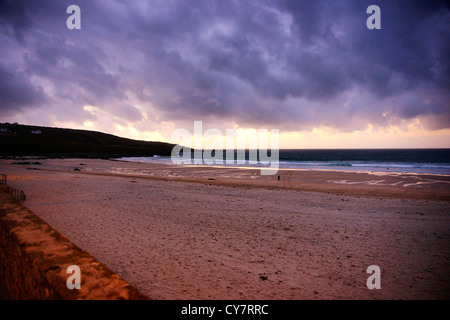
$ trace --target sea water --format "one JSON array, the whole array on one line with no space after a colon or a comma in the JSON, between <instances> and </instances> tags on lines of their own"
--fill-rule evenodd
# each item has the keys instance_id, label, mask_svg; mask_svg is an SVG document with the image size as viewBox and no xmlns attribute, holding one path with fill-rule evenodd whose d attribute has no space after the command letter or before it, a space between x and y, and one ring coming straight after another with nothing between
<instances>
[{"instance_id":1,"label":"sea water","mask_svg":"<svg viewBox=\"0 0 450 320\"><path fill-rule=\"evenodd\" d=\"M411 173L450 174L450 149L295 149L281 149L279 152L279 168L294 169L319 170L371 171L377 171ZM129 157L120 159L127 161L134 161L150 163L172 163L171 157L157 156L152 157ZM228 166L263 167L261 164L251 164L248 160L249 152L245 151L246 159L245 164L237 164L236 161L232 164L222 164ZM222 159L225 159L225 151Z\"/></svg>"}]
</instances>

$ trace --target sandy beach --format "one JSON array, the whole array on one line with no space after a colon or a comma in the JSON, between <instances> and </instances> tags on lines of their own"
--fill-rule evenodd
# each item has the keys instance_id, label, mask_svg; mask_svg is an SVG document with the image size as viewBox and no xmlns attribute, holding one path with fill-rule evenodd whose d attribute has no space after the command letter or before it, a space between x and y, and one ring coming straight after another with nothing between
<instances>
[{"instance_id":1,"label":"sandy beach","mask_svg":"<svg viewBox=\"0 0 450 320\"><path fill-rule=\"evenodd\" d=\"M12 164L13 160L0 160L0 173L8 174L8 184L25 192L27 199L24 204L49 224L152 299L450 299L450 176L383 172L365 173L330 171L279 170L280 181L274 176L260 176L259 170L238 168L182 166L85 159L38 159L39 165ZM380 290L368 290L366 268L377 264L382 270Z\"/></svg>"}]
</instances>

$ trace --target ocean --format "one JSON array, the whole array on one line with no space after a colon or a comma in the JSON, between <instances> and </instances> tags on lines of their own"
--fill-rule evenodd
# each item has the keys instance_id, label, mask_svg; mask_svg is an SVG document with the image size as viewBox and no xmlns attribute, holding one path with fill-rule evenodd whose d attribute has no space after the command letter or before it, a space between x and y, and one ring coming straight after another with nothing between
<instances>
[{"instance_id":1,"label":"ocean","mask_svg":"<svg viewBox=\"0 0 450 320\"><path fill-rule=\"evenodd\" d=\"M300 149L296 150L290 149L281 149L279 152L279 168L303 169L312 170L333 170L356 171L381 171L390 172L413 173L450 174L450 149ZM151 163L171 163L172 159L168 157L153 156L155 157L135 157L121 158L121 160L130 161L135 161ZM265 165L248 163L248 151L246 151L246 164L223 164L229 166L262 167Z\"/></svg>"}]
</instances>

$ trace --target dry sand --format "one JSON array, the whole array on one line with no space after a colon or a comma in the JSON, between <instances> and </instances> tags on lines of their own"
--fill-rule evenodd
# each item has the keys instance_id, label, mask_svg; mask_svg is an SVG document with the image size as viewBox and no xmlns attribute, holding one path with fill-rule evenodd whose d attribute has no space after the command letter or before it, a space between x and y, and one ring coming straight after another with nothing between
<instances>
[{"instance_id":1,"label":"dry sand","mask_svg":"<svg viewBox=\"0 0 450 320\"><path fill-rule=\"evenodd\" d=\"M184 167L160 164L141 164L102 160L39 160L43 165L11 165L11 160L0 160L0 173L8 173L8 185L25 190L27 198L24 204L60 232L151 298L160 299L450 299L450 199L449 176L403 174L335 172L327 171L280 171L281 181L275 176L259 176L259 170L204 167ZM382 271L381 290L367 290L368 265L379 265ZM77 166L81 172L71 171Z\"/></svg>"}]
</instances>

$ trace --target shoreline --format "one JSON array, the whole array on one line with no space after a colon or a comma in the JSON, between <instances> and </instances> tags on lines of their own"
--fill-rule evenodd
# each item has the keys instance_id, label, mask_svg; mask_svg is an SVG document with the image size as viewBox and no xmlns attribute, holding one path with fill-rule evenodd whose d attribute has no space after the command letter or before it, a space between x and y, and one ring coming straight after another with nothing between
<instances>
[{"instance_id":1,"label":"shoreline","mask_svg":"<svg viewBox=\"0 0 450 320\"><path fill-rule=\"evenodd\" d=\"M414 162L383 162L381 161L369 162L353 160L336 160L332 161L318 160L291 161L287 160L280 160L277 167L272 168L264 165L234 164L225 164L225 160L220 160L219 162L209 165L203 162L199 164L194 163L196 159L192 159L187 163L183 163L180 165L189 166L206 166L230 168L258 169L261 170L311 170L313 171L318 170L344 172L374 172L415 174L444 175L450 176L450 167L442 163ZM153 164L162 164L175 165L169 156L162 156L160 157L133 157L111 158L108 160L131 162L135 162ZM443 170L445 167L447 171Z\"/></svg>"},{"instance_id":2,"label":"shoreline","mask_svg":"<svg viewBox=\"0 0 450 320\"><path fill-rule=\"evenodd\" d=\"M436 173L423 173L411 172L389 171L383 171L355 170L321 169L316 168L312 169L294 168L277 168L278 171L299 171L314 172L316 171L321 172L344 173L342 172L355 173L361 173L377 175L387 174L410 175L417 175L436 176L449 177L450 179L450 174ZM227 168L232 169L254 170L269 169L266 167L236 166L219 165L195 164L188 164L174 165L173 163L157 162L144 162L134 161L115 159L103 159L103 160L124 162L131 163L150 164L148 165L157 164L173 166L179 166L191 168L205 168L207 167L223 169ZM278 175L278 173L273 175L274 176Z\"/></svg>"},{"instance_id":3,"label":"shoreline","mask_svg":"<svg viewBox=\"0 0 450 320\"><path fill-rule=\"evenodd\" d=\"M260 176L260 168L201 165L177 165L165 163L150 163L119 160L89 159L40 159L40 165L26 165L12 164L7 160L0 160L0 165L5 165L12 168L22 168L31 171L67 172L77 168L77 174L88 175L126 177L136 179L149 179L167 181L174 181L226 186L242 188L254 188L288 190L315 192L326 194L347 195L381 198L412 199L450 201L450 175L444 175L413 173L347 171L288 169L282 169L275 175Z\"/></svg>"},{"instance_id":4,"label":"shoreline","mask_svg":"<svg viewBox=\"0 0 450 320\"><path fill-rule=\"evenodd\" d=\"M0 156L0 161L13 161L36 160L72 160L76 159L81 160L100 160L133 163L150 164L176 166L173 162L168 160L169 156L148 157L127 157L117 158L111 155L102 155L94 154L84 155L56 155L52 156L42 155L35 155L28 156L24 155L8 156ZM278 170L307 171L348 172L359 173L382 173L427 175L446 176L450 176L450 173L425 172L403 171L396 171L394 166L387 170L382 169L376 170L363 170L353 169L359 166L350 165L351 169L337 169L339 166L335 169L330 168L300 168L300 165L294 164L289 165L283 162L283 166L274 169ZM271 167L259 166L225 165L226 164L214 164L210 165L201 163L203 164L182 164L179 166L192 167L211 167L236 169L237 168L251 170L271 170ZM145 161L125 160L122 158L141 158L156 159L151 161ZM378 168L384 168L384 166L374 166ZM166 160L157 160L165 157ZM386 165L393 164L391 163L386 163ZM311 167L315 167L312 164ZM320 167L320 165L315 166Z\"/></svg>"}]
</instances>

